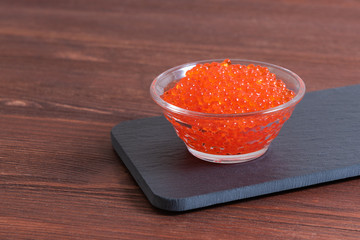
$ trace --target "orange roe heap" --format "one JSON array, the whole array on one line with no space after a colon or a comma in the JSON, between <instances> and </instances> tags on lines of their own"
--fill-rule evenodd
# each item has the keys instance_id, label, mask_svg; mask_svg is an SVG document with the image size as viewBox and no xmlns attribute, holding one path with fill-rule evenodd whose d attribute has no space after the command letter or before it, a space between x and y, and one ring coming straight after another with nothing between
<instances>
[{"instance_id":1,"label":"orange roe heap","mask_svg":"<svg viewBox=\"0 0 360 240\"><path fill-rule=\"evenodd\" d=\"M185 109L199 112L221 114L241 113L257 111L268 109L286 103L294 97L294 92L286 88L284 82L279 79L265 67L250 65L231 64L231 61L227 59L221 63L211 63L199 64L190 70L186 72L186 76L179 80L174 87L166 91L162 96L163 100L174 105Z\"/></svg>"}]
</instances>

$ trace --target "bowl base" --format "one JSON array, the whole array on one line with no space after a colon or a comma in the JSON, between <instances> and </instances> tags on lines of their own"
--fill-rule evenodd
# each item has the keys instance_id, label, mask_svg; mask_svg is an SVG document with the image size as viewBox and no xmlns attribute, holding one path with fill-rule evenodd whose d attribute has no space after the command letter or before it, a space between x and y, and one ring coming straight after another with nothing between
<instances>
[{"instance_id":1,"label":"bowl base","mask_svg":"<svg viewBox=\"0 0 360 240\"><path fill-rule=\"evenodd\" d=\"M206 161L214 163L226 164L230 164L241 163L253 160L260 157L261 156L267 151L269 146L267 146L255 152L245 154L233 155L221 155L211 154L200 152L191 148L187 146L188 149L191 154L200 159Z\"/></svg>"}]
</instances>

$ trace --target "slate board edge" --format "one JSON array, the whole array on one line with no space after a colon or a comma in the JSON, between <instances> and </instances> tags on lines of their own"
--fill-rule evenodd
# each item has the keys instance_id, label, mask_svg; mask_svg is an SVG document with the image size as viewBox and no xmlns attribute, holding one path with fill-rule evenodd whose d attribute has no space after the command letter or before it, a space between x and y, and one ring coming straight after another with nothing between
<instances>
[{"instance_id":1,"label":"slate board edge","mask_svg":"<svg viewBox=\"0 0 360 240\"><path fill-rule=\"evenodd\" d=\"M258 184L216 192L187 198L188 202L174 211L185 211L198 208L206 207L218 204L255 197L263 196L269 194L284 192L284 191L297 189L340 180L360 176L360 164L354 165L342 168L319 172L278 180L270 181Z\"/></svg>"},{"instance_id":2,"label":"slate board edge","mask_svg":"<svg viewBox=\"0 0 360 240\"><path fill-rule=\"evenodd\" d=\"M146 182L142 176L132 162L118 142L116 140L114 134L115 130L121 123L113 128L111 132L111 139L113 147L119 156L121 160L127 168L149 201L152 205L160 209L171 211L180 211L178 206L180 201L179 199L171 199L163 197L153 192L151 188ZM183 205L185 204L180 204Z\"/></svg>"},{"instance_id":3,"label":"slate board edge","mask_svg":"<svg viewBox=\"0 0 360 240\"><path fill-rule=\"evenodd\" d=\"M360 176L360 164L355 164L341 168L333 169L325 171L311 173L309 174L271 181L238 188L231 189L183 198L167 198L153 192L150 186L148 185L120 145L116 140L116 128L127 122L131 122L139 119L127 121L122 122L115 126L111 132L112 142L114 148L129 171L152 205L158 208L170 211L185 211L209 206L253 197L295 189L309 186L353 177ZM333 90L351 87L351 86L322 90L314 92L311 92L311 94L329 90ZM148 119L155 118L159 118L157 117L151 117Z\"/></svg>"},{"instance_id":4,"label":"slate board edge","mask_svg":"<svg viewBox=\"0 0 360 240\"><path fill-rule=\"evenodd\" d=\"M115 139L113 131L111 131L112 144L115 150L120 157L122 161L128 169L135 180L144 193L149 202L155 207L164 210L178 212L186 211L239 200L243 200L248 198L261 196L310 186L319 184L353 177L360 176L360 164L358 164L341 168L318 172L306 175L266 182L258 184L216 192L184 198L168 198L157 194L153 192L121 147Z\"/></svg>"}]
</instances>

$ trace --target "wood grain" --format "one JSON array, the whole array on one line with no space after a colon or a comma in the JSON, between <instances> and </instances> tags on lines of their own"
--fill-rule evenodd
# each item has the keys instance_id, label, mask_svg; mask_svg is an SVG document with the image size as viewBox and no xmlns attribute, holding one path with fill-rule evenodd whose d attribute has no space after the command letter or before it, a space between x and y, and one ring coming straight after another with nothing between
<instances>
[{"instance_id":1,"label":"wood grain","mask_svg":"<svg viewBox=\"0 0 360 240\"><path fill-rule=\"evenodd\" d=\"M253 239L358 239L360 228L356 221L360 214L359 204L360 192L358 178L282 194L252 199L183 214L171 214L154 209L148 202L113 150L110 141L110 129L121 121L159 115L161 110L151 100L148 89L153 78L166 69L189 61L217 58L243 58L269 62L286 67L300 75L306 83L308 91L351 85L360 83L360 2L355 0L337 1L298 1L294 0L270 1L261 0L231 1L194 1L68 0L62 1L28 0L1 0L0 5L0 215L0 239L230 239L234 238Z\"/></svg>"}]
</instances>

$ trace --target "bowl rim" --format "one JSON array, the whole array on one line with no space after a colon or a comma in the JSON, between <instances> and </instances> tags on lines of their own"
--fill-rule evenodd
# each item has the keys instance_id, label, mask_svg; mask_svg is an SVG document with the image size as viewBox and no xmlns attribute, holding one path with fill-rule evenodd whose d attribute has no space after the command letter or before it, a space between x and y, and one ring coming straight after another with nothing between
<instances>
[{"instance_id":1,"label":"bowl rim","mask_svg":"<svg viewBox=\"0 0 360 240\"><path fill-rule=\"evenodd\" d=\"M299 90L295 97L289 101L283 104L279 105L275 107L257 111L241 113L208 113L189 110L176 106L167 102L163 100L159 94L157 94L155 88L157 84L159 79L172 72L178 70L185 68L189 68L190 69L199 64L209 63L214 62L221 62L229 58L223 59L213 59L190 62L176 66L167 70L163 72L154 79L151 84L150 88L150 92L151 96L156 103L161 107L167 111L183 115L203 117L214 117L218 118L239 117L250 116L255 115L259 115L271 113L285 109L291 106L295 106L303 97L306 91L306 87L304 81L295 73L290 70L280 66L273 64L265 62L252 60L242 59L230 59L231 62L242 62L247 64L247 65L251 64L269 67L282 71L292 76L299 84Z\"/></svg>"}]
</instances>

